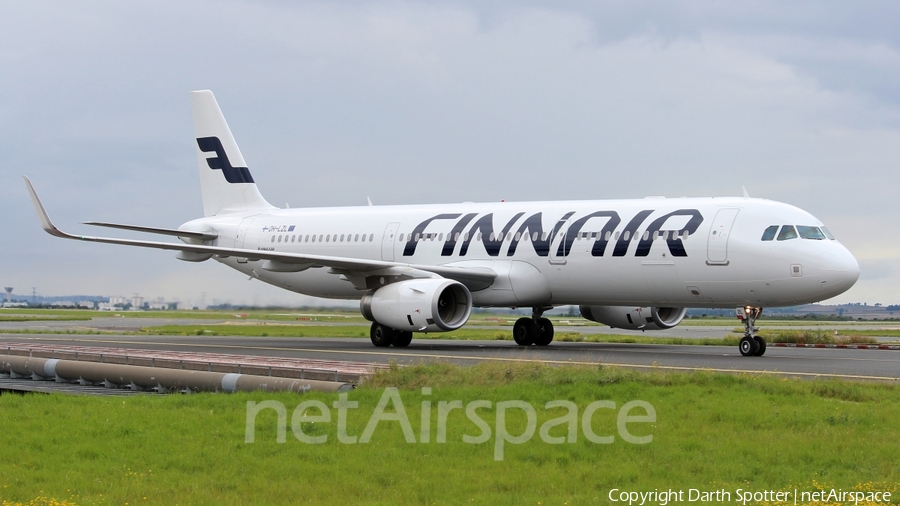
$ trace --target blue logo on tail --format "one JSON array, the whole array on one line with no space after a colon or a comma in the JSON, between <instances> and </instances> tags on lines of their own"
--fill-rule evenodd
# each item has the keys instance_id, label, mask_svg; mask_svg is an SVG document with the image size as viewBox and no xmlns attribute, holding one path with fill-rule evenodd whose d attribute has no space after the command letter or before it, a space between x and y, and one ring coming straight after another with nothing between
<instances>
[{"instance_id":1,"label":"blue logo on tail","mask_svg":"<svg viewBox=\"0 0 900 506\"><path fill-rule=\"evenodd\" d=\"M247 167L233 167L230 162L224 149L221 142L218 137L205 137L196 139L199 147L202 152L215 152L217 156L206 159L209 167L214 170L222 170L224 176L227 182L232 183L255 183Z\"/></svg>"}]
</instances>

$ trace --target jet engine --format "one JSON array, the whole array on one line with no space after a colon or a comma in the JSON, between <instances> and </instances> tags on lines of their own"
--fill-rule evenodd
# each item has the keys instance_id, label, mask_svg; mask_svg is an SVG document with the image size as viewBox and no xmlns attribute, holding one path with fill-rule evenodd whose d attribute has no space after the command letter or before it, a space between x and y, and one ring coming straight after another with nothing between
<instances>
[{"instance_id":1,"label":"jet engine","mask_svg":"<svg viewBox=\"0 0 900 506\"><path fill-rule=\"evenodd\" d=\"M456 281L442 278L423 278L396 282L382 287L363 296L360 302L360 309L364 318L398 330L407 331L440 332L456 330L466 323L472 311L472 296L468 289L462 284Z\"/></svg>"},{"instance_id":2,"label":"jet engine","mask_svg":"<svg viewBox=\"0 0 900 506\"><path fill-rule=\"evenodd\" d=\"M580 306L581 315L589 320L605 324L611 327L629 330L659 330L672 328L682 321L686 313L686 308L658 307L599 306Z\"/></svg>"}]
</instances>

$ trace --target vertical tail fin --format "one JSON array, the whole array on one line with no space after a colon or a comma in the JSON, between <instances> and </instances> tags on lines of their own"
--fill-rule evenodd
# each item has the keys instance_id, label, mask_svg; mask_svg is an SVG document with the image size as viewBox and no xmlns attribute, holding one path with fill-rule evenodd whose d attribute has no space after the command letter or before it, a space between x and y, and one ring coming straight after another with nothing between
<instances>
[{"instance_id":1,"label":"vertical tail fin","mask_svg":"<svg viewBox=\"0 0 900 506\"><path fill-rule=\"evenodd\" d=\"M208 90L191 91L191 101L197 147L202 198L205 216L252 210L264 210L273 208L260 194L212 92Z\"/></svg>"}]
</instances>

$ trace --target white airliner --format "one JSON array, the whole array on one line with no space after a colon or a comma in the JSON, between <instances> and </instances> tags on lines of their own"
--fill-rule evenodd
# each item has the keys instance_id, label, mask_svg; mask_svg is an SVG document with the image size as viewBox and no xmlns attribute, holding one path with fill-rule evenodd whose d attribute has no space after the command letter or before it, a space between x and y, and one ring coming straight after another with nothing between
<instances>
[{"instance_id":1,"label":"white airliner","mask_svg":"<svg viewBox=\"0 0 900 506\"><path fill-rule=\"evenodd\" d=\"M849 289L858 280L859 268L854 256L811 214L788 204L753 198L700 198L490 203L290 209L278 209L262 198L211 91L191 92L204 216L172 229L94 222L88 224L178 237L183 243L145 241L67 234L54 226L28 179L24 178L43 228L54 237L178 251L177 258L196 263L212 258L254 278L298 293L335 299L359 299L362 314L371 321L371 342L376 346L409 346L414 332L445 332L464 326L473 307L532 307L534 316L517 320L512 334L519 345L547 345L553 340L553 326L542 312L559 305L579 305L583 317L614 327L633 330L669 329L682 321L687 308L741 308L746 332L738 347L743 356L761 356L765 351L765 341L755 334L754 322L764 308L810 303L833 297Z\"/></svg>"}]
</instances>

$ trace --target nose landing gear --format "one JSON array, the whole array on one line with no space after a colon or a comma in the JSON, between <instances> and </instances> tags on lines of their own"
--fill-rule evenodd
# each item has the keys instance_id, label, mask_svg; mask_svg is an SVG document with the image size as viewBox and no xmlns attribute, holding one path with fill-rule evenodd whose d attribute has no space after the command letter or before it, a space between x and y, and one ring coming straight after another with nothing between
<instances>
[{"instance_id":1,"label":"nose landing gear","mask_svg":"<svg viewBox=\"0 0 900 506\"><path fill-rule=\"evenodd\" d=\"M758 307L746 306L737 310L737 317L743 322L745 329L744 336L739 343L739 350L742 356L763 356L766 350L766 343L764 339L755 334L759 329L754 326L756 320L762 313L762 308Z\"/></svg>"}]
</instances>

